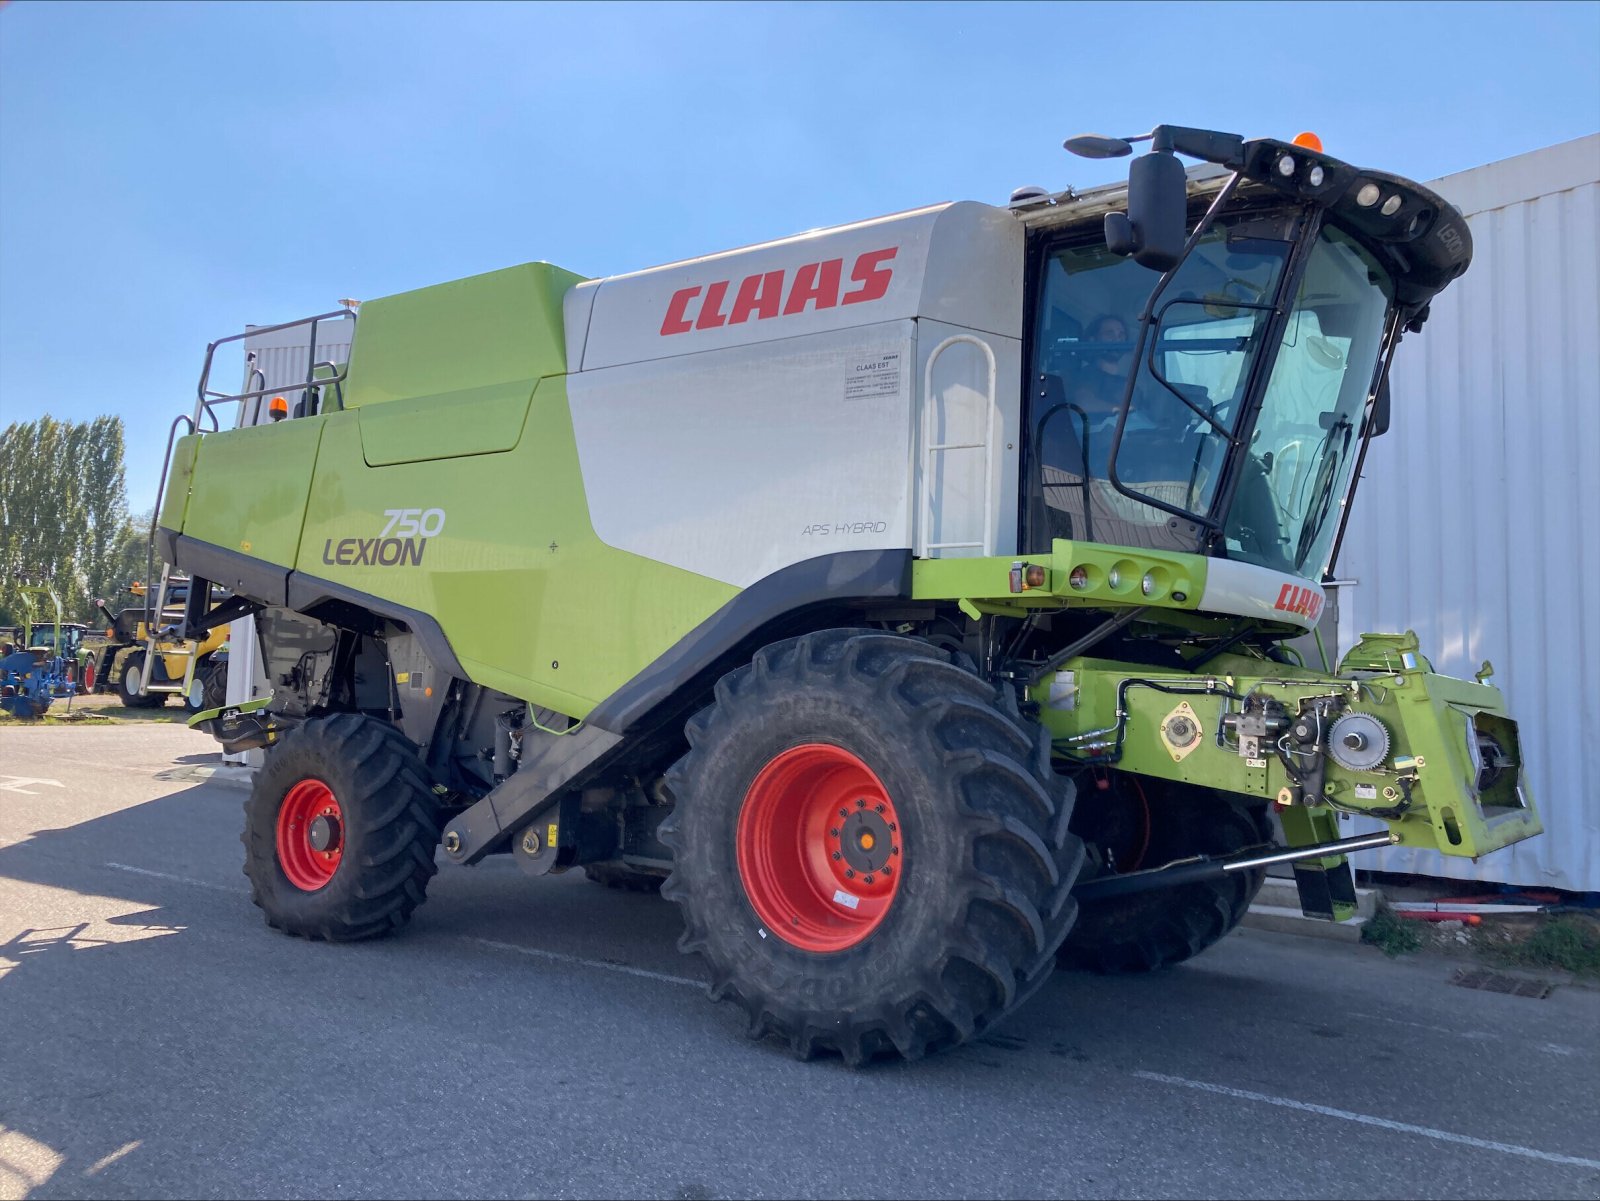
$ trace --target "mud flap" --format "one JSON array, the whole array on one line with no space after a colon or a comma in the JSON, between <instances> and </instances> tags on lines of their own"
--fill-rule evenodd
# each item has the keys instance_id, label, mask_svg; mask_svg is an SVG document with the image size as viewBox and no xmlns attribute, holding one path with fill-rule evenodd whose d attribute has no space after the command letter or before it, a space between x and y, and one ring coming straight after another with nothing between
<instances>
[{"instance_id":1,"label":"mud flap","mask_svg":"<svg viewBox=\"0 0 1600 1201\"><path fill-rule=\"evenodd\" d=\"M188 726L209 733L221 743L224 753L230 754L267 747L275 743L286 728L277 717L265 710L273 698L269 696L232 706L224 706L199 712L188 721Z\"/></svg>"},{"instance_id":2,"label":"mud flap","mask_svg":"<svg viewBox=\"0 0 1600 1201\"><path fill-rule=\"evenodd\" d=\"M1354 914L1357 903L1356 889L1352 870L1347 858L1341 857L1335 867L1324 866L1326 860L1294 864L1294 875L1303 912L1306 916L1332 921L1343 920Z\"/></svg>"},{"instance_id":3,"label":"mud flap","mask_svg":"<svg viewBox=\"0 0 1600 1201\"><path fill-rule=\"evenodd\" d=\"M1346 855L1337 855L1301 861L1294 864L1294 874L1303 912L1306 916L1329 921L1346 921L1357 913L1356 889L1352 870ZM1280 817L1286 839L1290 846L1311 846L1336 840L1339 834L1337 814L1328 809L1312 809L1296 805L1281 809Z\"/></svg>"}]
</instances>

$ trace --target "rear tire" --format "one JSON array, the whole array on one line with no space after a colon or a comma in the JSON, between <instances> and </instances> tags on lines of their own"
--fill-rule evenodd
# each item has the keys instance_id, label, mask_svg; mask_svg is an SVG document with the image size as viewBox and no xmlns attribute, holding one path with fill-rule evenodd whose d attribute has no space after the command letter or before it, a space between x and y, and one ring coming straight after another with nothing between
<instances>
[{"instance_id":1,"label":"rear tire","mask_svg":"<svg viewBox=\"0 0 1600 1201\"><path fill-rule=\"evenodd\" d=\"M1273 835L1266 805L1214 790L1114 772L1103 778L1106 788L1082 785L1073 828L1087 843L1091 859L1104 865L1110 848L1112 870L1130 871L1155 867L1196 855L1220 856L1271 843ZM1106 973L1149 971L1175 965L1209 948L1238 926L1266 878L1264 868L1176 887L1082 903L1077 924L1061 947L1058 958L1062 966Z\"/></svg>"},{"instance_id":2,"label":"rear tire","mask_svg":"<svg viewBox=\"0 0 1600 1201\"><path fill-rule=\"evenodd\" d=\"M122 705L129 708L154 708L164 706L170 693L153 692L142 696L137 693L138 682L145 670L145 651L134 651L125 658L116 686L117 692Z\"/></svg>"},{"instance_id":3,"label":"rear tire","mask_svg":"<svg viewBox=\"0 0 1600 1201\"><path fill-rule=\"evenodd\" d=\"M264 911L269 926L304 938L350 941L384 936L403 926L425 898L427 883L437 870L433 855L440 836L439 808L425 770L411 743L392 725L366 716L343 714L314 719L290 731L267 755L245 807L245 873L252 885L252 901Z\"/></svg>"},{"instance_id":4,"label":"rear tire","mask_svg":"<svg viewBox=\"0 0 1600 1201\"><path fill-rule=\"evenodd\" d=\"M982 1034L1045 981L1077 909L1069 894L1082 861L1081 842L1069 831L1073 786L1050 769L1048 738L998 692L944 652L917 640L854 630L832 630L773 644L717 683L715 703L687 724L690 751L667 775L676 806L660 832L676 857L663 894L682 907L686 930L679 947L706 959L713 999L732 998L747 1012L753 1038L775 1033L801 1058L832 1050L855 1067L882 1053L915 1058Z\"/></svg>"}]
</instances>

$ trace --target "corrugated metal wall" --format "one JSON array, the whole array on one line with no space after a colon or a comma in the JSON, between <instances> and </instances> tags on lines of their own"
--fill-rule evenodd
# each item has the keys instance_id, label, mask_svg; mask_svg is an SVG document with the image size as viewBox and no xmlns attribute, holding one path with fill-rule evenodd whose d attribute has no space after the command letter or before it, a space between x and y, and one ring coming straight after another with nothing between
<instances>
[{"instance_id":1,"label":"corrugated metal wall","mask_svg":"<svg viewBox=\"0 0 1600 1201\"><path fill-rule=\"evenodd\" d=\"M1486 657L1521 729L1529 776L1548 833L1474 862L1417 851L1368 852L1356 858L1357 867L1577 890L1600 890L1600 246L1600 134L1441 179L1430 185L1467 214L1476 246L1468 274L1439 298L1421 335L1402 342L1393 368L1394 427L1371 447L1336 575L1360 582L1341 591L1340 646L1349 648L1362 631L1415 629L1437 671L1470 679Z\"/></svg>"},{"instance_id":2,"label":"corrugated metal wall","mask_svg":"<svg viewBox=\"0 0 1600 1201\"><path fill-rule=\"evenodd\" d=\"M252 336L245 341L245 349L256 354L256 365L266 375L266 388L281 389L305 382L310 351L309 326L301 326L266 334ZM345 319L320 323L317 332L316 360L342 364L347 360L356 322ZM237 425L257 424L269 420L260 400L246 402ZM296 390L285 394L291 408L300 401L303 392ZM247 380L240 385L243 390L251 390Z\"/></svg>"}]
</instances>

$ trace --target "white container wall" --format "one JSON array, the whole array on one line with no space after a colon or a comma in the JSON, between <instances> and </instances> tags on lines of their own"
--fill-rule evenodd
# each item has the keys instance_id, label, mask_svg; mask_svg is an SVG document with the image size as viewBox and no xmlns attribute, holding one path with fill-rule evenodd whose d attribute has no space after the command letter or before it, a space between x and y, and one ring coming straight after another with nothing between
<instances>
[{"instance_id":1,"label":"white container wall","mask_svg":"<svg viewBox=\"0 0 1600 1201\"><path fill-rule=\"evenodd\" d=\"M1474 862L1423 851L1384 850L1355 856L1359 868L1574 890L1600 890L1600 246L1600 135L1594 135L1436 180L1431 186L1466 214L1475 240L1475 257L1469 272L1438 299L1421 334L1401 343L1393 370L1393 426L1370 450L1336 574L1359 582L1340 590L1339 644L1348 649L1364 631L1415 630L1437 671L1469 679L1488 658L1520 729L1529 779L1547 833Z\"/></svg>"}]
</instances>

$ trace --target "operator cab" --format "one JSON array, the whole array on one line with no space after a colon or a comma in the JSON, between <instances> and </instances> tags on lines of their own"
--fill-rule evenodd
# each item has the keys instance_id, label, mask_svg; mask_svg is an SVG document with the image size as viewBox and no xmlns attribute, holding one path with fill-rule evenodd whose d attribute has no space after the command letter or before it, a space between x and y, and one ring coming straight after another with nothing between
<instances>
[{"instance_id":1,"label":"operator cab","mask_svg":"<svg viewBox=\"0 0 1600 1201\"><path fill-rule=\"evenodd\" d=\"M1026 488L1021 546L1045 554L1054 538L1210 554L1318 581L1329 570L1365 440L1387 424L1383 375L1402 328L1420 326L1429 299L1466 268L1472 243L1459 213L1416 184L1352 167L1298 145L1163 127L1151 135L1159 148L1136 164L1127 193L1128 213L1108 212L1095 194L1023 213L1030 230ZM1234 172L1191 178L1137 170L1145 161L1177 152L1222 162Z\"/></svg>"}]
</instances>

